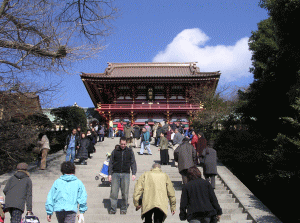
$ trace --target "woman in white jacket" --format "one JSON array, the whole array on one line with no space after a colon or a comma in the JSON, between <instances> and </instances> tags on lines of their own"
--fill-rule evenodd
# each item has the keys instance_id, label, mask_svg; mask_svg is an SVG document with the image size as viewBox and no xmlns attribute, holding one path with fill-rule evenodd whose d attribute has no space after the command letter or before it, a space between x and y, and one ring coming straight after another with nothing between
<instances>
[{"instance_id":1,"label":"woman in white jacket","mask_svg":"<svg viewBox=\"0 0 300 223\"><path fill-rule=\"evenodd\" d=\"M46 162L48 153L50 149L50 145L48 137L44 133L40 133L39 135L39 139L38 144L40 149L41 161L40 168L41 170L45 170L46 168Z\"/></svg>"}]
</instances>

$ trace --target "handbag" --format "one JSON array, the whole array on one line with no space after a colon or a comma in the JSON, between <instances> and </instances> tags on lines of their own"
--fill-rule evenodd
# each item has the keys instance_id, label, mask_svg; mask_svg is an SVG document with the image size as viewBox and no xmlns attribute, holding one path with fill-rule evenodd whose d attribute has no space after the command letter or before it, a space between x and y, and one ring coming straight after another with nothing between
<instances>
[{"instance_id":1,"label":"handbag","mask_svg":"<svg viewBox=\"0 0 300 223\"><path fill-rule=\"evenodd\" d=\"M84 215L83 214L79 214L78 219L78 223L84 223L85 222L84 219Z\"/></svg>"}]
</instances>

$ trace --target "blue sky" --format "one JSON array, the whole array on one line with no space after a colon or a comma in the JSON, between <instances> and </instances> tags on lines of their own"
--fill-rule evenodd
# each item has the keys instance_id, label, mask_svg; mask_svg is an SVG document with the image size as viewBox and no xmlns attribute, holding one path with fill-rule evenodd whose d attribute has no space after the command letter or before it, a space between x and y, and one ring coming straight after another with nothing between
<instances>
[{"instance_id":1,"label":"blue sky","mask_svg":"<svg viewBox=\"0 0 300 223\"><path fill-rule=\"evenodd\" d=\"M63 76L63 87L60 93L64 96L54 105L59 106L73 105L75 101L80 107L93 107L93 104L79 76L80 72L95 73L104 72L108 62L184 62L197 61L201 71L221 71L220 85L229 84L229 85L246 86L252 82L253 78L249 71L251 64L251 53L248 49L248 39L251 35L251 31L257 30L257 23L267 18L267 12L258 6L260 0L153 0L116 0L115 5L120 8L121 16L112 23L114 27L113 33L105 41L106 49L98 53L96 57L72 65L74 74Z\"/></svg>"}]
</instances>

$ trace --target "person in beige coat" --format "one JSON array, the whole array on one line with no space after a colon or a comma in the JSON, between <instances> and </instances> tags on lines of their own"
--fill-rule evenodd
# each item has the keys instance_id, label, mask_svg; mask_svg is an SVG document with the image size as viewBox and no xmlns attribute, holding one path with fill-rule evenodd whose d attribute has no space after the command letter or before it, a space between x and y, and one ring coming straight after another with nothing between
<instances>
[{"instance_id":1,"label":"person in beige coat","mask_svg":"<svg viewBox=\"0 0 300 223\"><path fill-rule=\"evenodd\" d=\"M50 149L50 145L48 137L44 133L40 133L39 138L38 144L39 146L41 157L41 161L40 168L41 170L45 170L46 168L46 162L48 153Z\"/></svg>"},{"instance_id":2,"label":"person in beige coat","mask_svg":"<svg viewBox=\"0 0 300 223\"><path fill-rule=\"evenodd\" d=\"M176 202L175 191L172 183L169 177L166 173L162 172L160 164L154 163L151 170L146 172L140 176L135 186L133 197L133 203L137 210L141 209L141 215L142 219L145 218L145 223L152 223L152 215L154 215L154 223L161 223L167 218L168 203L170 203L171 212L174 216L176 208ZM142 201L142 203L139 202Z\"/></svg>"}]
</instances>

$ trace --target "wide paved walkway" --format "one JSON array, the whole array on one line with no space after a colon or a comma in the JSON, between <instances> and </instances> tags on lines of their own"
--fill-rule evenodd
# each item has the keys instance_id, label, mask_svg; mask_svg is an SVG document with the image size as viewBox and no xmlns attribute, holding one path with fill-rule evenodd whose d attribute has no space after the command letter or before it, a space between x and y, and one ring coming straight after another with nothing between
<instances>
[{"instance_id":1,"label":"wide paved walkway","mask_svg":"<svg viewBox=\"0 0 300 223\"><path fill-rule=\"evenodd\" d=\"M102 184L100 180L96 181L95 177L99 172L106 158L105 154L112 151L114 147L118 142L119 138L111 139L105 138L105 142L97 143L96 148L97 152L93 154L93 158L88 160L88 165L84 166L78 165L76 171L76 175L84 184L88 194L88 198L87 202L88 206L88 210L85 215L85 223L114 222L130 223L138 222L142 222L140 215L140 211L135 211L132 200L135 182L131 180L129 194L129 206L127 215L120 215L119 208L116 215L109 215L108 212L110 206L110 202L109 198L110 194L110 187ZM60 164L65 160L65 156L60 156L60 157L50 162L46 171L37 170L31 171L31 178L33 182L33 211L35 215L37 215L42 223L46 223L45 201L48 193L54 181L61 175L60 170ZM223 213L221 222L226 223L230 223L237 222L241 223L246 222L252 222L252 220L247 220L247 214L243 213L243 210L235 200L230 193L223 185L219 179L217 179L217 187L215 191L223 209ZM162 166L162 170L170 176L175 188L177 201L176 213L173 217L169 210L168 216L165 222L181 222L179 219L179 207L181 192L181 178L177 168L172 165L167 166ZM146 171L150 170L153 163L155 162L159 162L159 152L155 146L151 145L151 148L153 155L138 155L139 148L133 148L136 157L138 173L137 174L137 178ZM169 149L170 159L173 159L173 151ZM52 222L57 222L55 214L52 219ZM9 222L9 214L6 214L7 222ZM121 194L119 194L119 198L121 198Z\"/></svg>"}]
</instances>

